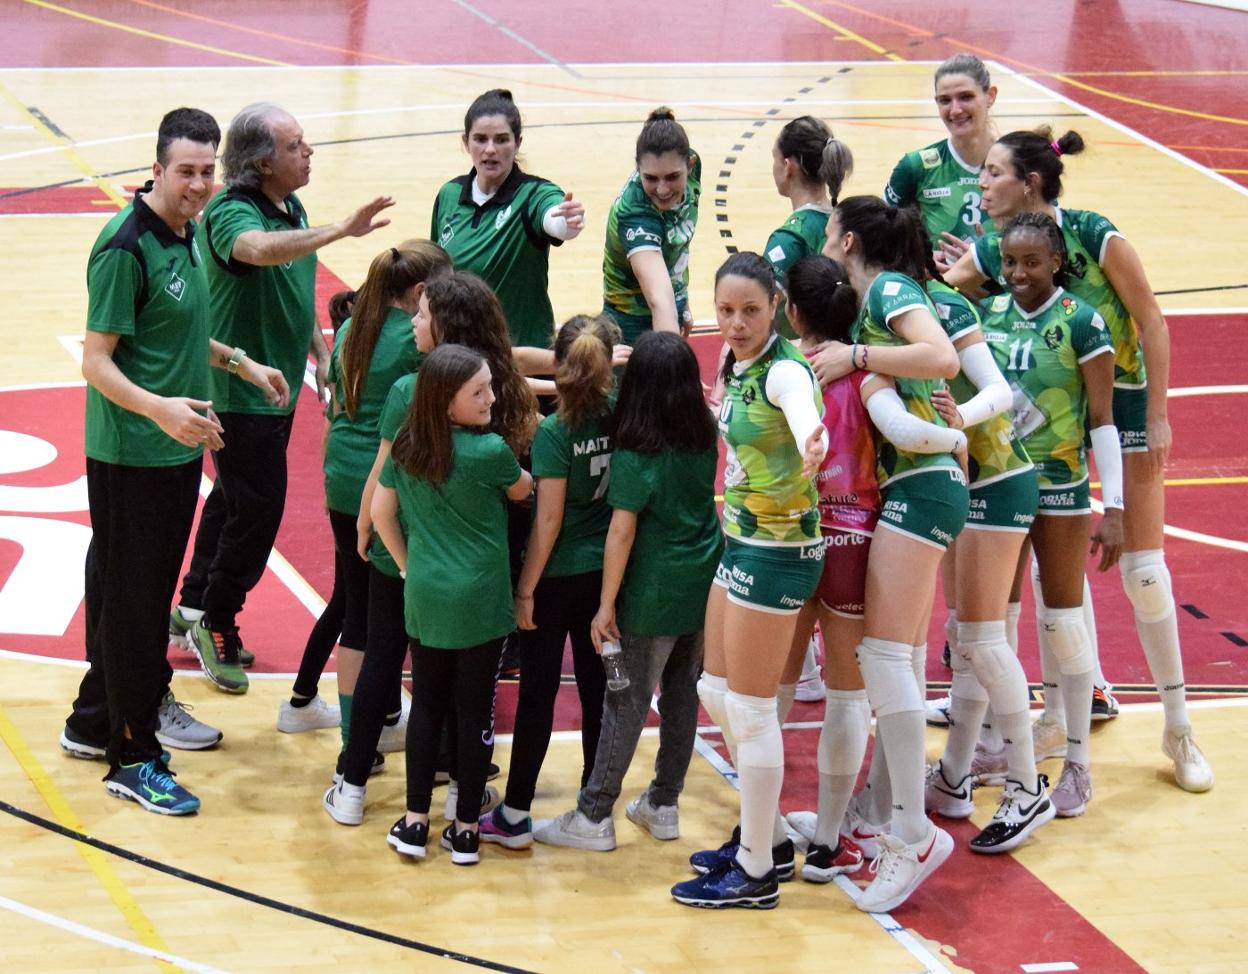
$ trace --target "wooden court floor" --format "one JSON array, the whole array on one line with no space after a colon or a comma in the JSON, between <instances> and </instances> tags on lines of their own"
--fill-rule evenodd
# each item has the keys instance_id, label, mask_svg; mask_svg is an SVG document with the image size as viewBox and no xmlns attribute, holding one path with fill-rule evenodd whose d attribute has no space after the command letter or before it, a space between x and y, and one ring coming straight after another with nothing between
<instances>
[{"instance_id":1,"label":"wooden court floor","mask_svg":"<svg viewBox=\"0 0 1248 974\"><path fill-rule=\"evenodd\" d=\"M1248 238L1248 195L1232 173L1214 171L1158 138L1009 61L993 64L1002 131L1045 123L1078 129L1094 148L1070 164L1065 203L1108 213L1141 252L1173 323L1178 399L1171 525L1176 591L1204 609L1208 624L1184 617L1184 643L1206 689L1193 712L1199 739L1219 775L1215 791L1199 797L1179 792L1158 749L1162 715L1148 697L1117 579L1096 580L1102 644L1142 687L1120 717L1095 732L1096 799L1085 818L1051 825L1015 855L988 864L966 852L964 827L955 856L895 917L871 918L852 907L850 887L789 884L776 912L719 914L678 908L666 897L692 850L720 843L735 821L735 796L715 757L715 728L706 728L681 804L682 839L660 845L616 815L620 848L610 856L539 847L521 854L486 848L480 868L456 871L437 852L418 866L397 859L383 835L404 804L401 754L370 785L367 818L358 830L334 825L318 805L337 746L336 732L279 736L272 721L330 576L320 527L316 415L301 404L291 499L276 562L249 605L271 651L246 697L225 699L190 670L178 673L174 690L228 736L219 751L176 755L174 766L205 803L202 814L184 821L151 816L104 796L99 767L64 758L56 740L81 670L81 612L63 608L81 566L43 556L33 589L17 521L86 519L65 497L82 471L75 421L59 420L80 379L73 352L85 309L84 258L103 221L145 176L158 115L173 104L197 104L224 121L258 96L284 104L302 121L316 150L305 201L315 223L337 218L378 192L396 196L391 229L323 250L324 284L359 281L373 254L405 237L426 235L435 188L467 165L456 135L465 105L486 86L510 86L526 118L522 166L556 181L586 203L590 229L552 257L552 296L559 316L600 306L601 231L610 201L630 171L635 132L651 106L672 104L704 159L704 204L692 262L692 308L700 321L712 318L710 280L728 245L757 250L785 213L770 181L770 146L781 121L806 112L826 118L855 151L856 171L845 192L878 192L898 156L943 134L930 103L930 64L895 60L859 43L898 30L838 3L814 11L843 32L788 9L801 37L827 35L822 60L700 58L642 65L587 55L557 63L502 53L479 64L272 67L187 52L174 44L142 66L0 68L0 284L10 296L0 367L0 919L2 971L187 970L198 971L515 969L533 971L1122 971L1227 972L1243 970L1248 844L1238 803L1248 792L1239 750L1248 685L1248 619L1242 597L1248 541L1241 516L1248 461L1234 406L1248 390L1243 245ZM534 811L549 816L572 806L579 772L579 741L566 720L551 747ZM785 808L812 807L817 707L800 705L791 721ZM173 27L117 18L126 5L94 3L77 12L166 36ZM21 467L11 433L47 441L56 459ZM624 797L644 787L656 740L644 737ZM77 18L74 35L111 43L117 31ZM65 617L64 624L5 628L20 607L20 619ZM985 824L998 796L979 792L974 823ZM1210 356L1202 334L1230 339ZM506 767L506 734L495 759Z\"/></svg>"}]
</instances>

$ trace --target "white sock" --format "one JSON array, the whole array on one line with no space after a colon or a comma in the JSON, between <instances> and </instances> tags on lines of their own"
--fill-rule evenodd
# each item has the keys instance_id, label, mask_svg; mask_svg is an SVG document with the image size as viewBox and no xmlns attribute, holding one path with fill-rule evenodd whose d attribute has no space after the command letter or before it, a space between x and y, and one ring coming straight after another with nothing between
<instances>
[{"instance_id":1,"label":"white sock","mask_svg":"<svg viewBox=\"0 0 1248 974\"><path fill-rule=\"evenodd\" d=\"M876 826L887 825L891 817L891 788L889 781L888 765L883 743L879 736L877 727L866 783L857 798L857 811L869 823Z\"/></svg>"},{"instance_id":2,"label":"white sock","mask_svg":"<svg viewBox=\"0 0 1248 974\"><path fill-rule=\"evenodd\" d=\"M862 763L869 733L870 709L865 690L828 690L823 726L818 743L817 760L819 775L818 810L814 842L834 849L838 845L840 831Z\"/></svg>"},{"instance_id":3,"label":"white sock","mask_svg":"<svg viewBox=\"0 0 1248 974\"><path fill-rule=\"evenodd\" d=\"M736 858L746 872L755 878L764 876L773 866L771 832L783 779L783 738L776 717L776 698L754 697L729 690L725 700L725 707L737 738L740 809L741 840Z\"/></svg>"},{"instance_id":4,"label":"white sock","mask_svg":"<svg viewBox=\"0 0 1248 974\"><path fill-rule=\"evenodd\" d=\"M1145 605L1145 612L1133 605L1136 627L1147 662L1165 711L1165 724L1168 729L1189 725L1185 694L1185 686L1175 606L1171 588L1171 580L1161 549L1123 553L1120 565L1125 585L1128 574L1139 573L1153 583L1149 590L1155 592L1151 605Z\"/></svg>"},{"instance_id":5,"label":"white sock","mask_svg":"<svg viewBox=\"0 0 1248 974\"><path fill-rule=\"evenodd\" d=\"M1095 614L1089 580L1085 572L1083 583L1083 601L1082 605L1084 621L1088 634L1094 663L1093 674L1094 686L1105 688L1110 685L1103 674L1099 654L1099 643L1095 619Z\"/></svg>"},{"instance_id":6,"label":"white sock","mask_svg":"<svg viewBox=\"0 0 1248 974\"><path fill-rule=\"evenodd\" d=\"M988 701L988 694L975 677L966 644L959 639L956 652L951 653L952 676L950 694L950 725L941 763L946 781L956 786L969 772L976 742L980 737ZM960 623L963 628L968 624Z\"/></svg>"},{"instance_id":7,"label":"white sock","mask_svg":"<svg viewBox=\"0 0 1248 974\"><path fill-rule=\"evenodd\" d=\"M187 621L193 623L198 622L205 615L205 610L201 609L188 608L180 604L178 608L183 618Z\"/></svg>"},{"instance_id":8,"label":"white sock","mask_svg":"<svg viewBox=\"0 0 1248 974\"><path fill-rule=\"evenodd\" d=\"M1059 682L1059 669L1057 660L1044 634L1043 615L1046 609L1038 577L1038 566L1033 557L1031 568L1038 644L1044 695L1043 702L1043 720L1064 726L1066 718L1061 684Z\"/></svg>"},{"instance_id":9,"label":"white sock","mask_svg":"<svg viewBox=\"0 0 1248 974\"><path fill-rule=\"evenodd\" d=\"M781 683L777 689L777 723L782 728L793 706L797 687L797 683L787 684ZM772 826L772 846L778 845L784 842L788 837L785 820L778 806L777 807Z\"/></svg>"},{"instance_id":10,"label":"white sock","mask_svg":"<svg viewBox=\"0 0 1248 974\"><path fill-rule=\"evenodd\" d=\"M997 727L1001 734L1006 752L1008 767L1008 777L1018 781L1029 788L1035 780L1036 768L1030 721L1030 710L1024 710L1011 714L997 715Z\"/></svg>"},{"instance_id":11,"label":"white sock","mask_svg":"<svg viewBox=\"0 0 1248 974\"><path fill-rule=\"evenodd\" d=\"M504 819L508 824L513 826L518 825L522 822L529 816L529 809L521 810L513 808L504 803L499 808Z\"/></svg>"},{"instance_id":12,"label":"white sock","mask_svg":"<svg viewBox=\"0 0 1248 974\"><path fill-rule=\"evenodd\" d=\"M925 724L922 711L910 710L877 717L878 735L886 741L892 797L891 833L903 842L916 843L928 834L928 826L924 803L925 769L925 750L924 746Z\"/></svg>"},{"instance_id":13,"label":"white sock","mask_svg":"<svg viewBox=\"0 0 1248 974\"><path fill-rule=\"evenodd\" d=\"M1071 706L1066 709L1067 749L1066 760L1090 766L1090 744L1091 704L1093 672L1089 670L1079 674L1060 674L1060 682L1064 699L1070 701Z\"/></svg>"}]
</instances>

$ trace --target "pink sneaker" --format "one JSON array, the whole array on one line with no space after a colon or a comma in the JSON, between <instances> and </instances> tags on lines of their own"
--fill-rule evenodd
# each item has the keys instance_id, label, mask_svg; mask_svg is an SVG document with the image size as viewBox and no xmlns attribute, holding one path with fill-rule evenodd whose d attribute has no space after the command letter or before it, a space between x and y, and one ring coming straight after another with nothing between
<instances>
[{"instance_id":1,"label":"pink sneaker","mask_svg":"<svg viewBox=\"0 0 1248 974\"><path fill-rule=\"evenodd\" d=\"M1051 794L1051 800L1056 810L1057 817L1079 817L1086 811L1086 806L1092 796L1092 789L1089 769L1085 765L1067 760L1064 764L1058 784Z\"/></svg>"}]
</instances>

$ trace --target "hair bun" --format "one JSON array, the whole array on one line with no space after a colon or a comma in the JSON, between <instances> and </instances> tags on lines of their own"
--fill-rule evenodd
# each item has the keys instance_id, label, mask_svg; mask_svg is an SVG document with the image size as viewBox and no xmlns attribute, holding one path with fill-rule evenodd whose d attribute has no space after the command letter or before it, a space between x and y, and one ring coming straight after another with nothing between
<instances>
[{"instance_id":1,"label":"hair bun","mask_svg":"<svg viewBox=\"0 0 1248 974\"><path fill-rule=\"evenodd\" d=\"M676 117L673 110L669 107L663 106L652 110L647 117L647 122L661 121L665 120L674 121Z\"/></svg>"},{"instance_id":2,"label":"hair bun","mask_svg":"<svg viewBox=\"0 0 1248 974\"><path fill-rule=\"evenodd\" d=\"M1073 131L1069 131L1055 141L1061 151L1061 155L1072 155L1081 152L1085 147L1085 143L1082 137L1079 133Z\"/></svg>"},{"instance_id":3,"label":"hair bun","mask_svg":"<svg viewBox=\"0 0 1248 974\"><path fill-rule=\"evenodd\" d=\"M482 97L497 97L514 103L514 98L512 93L509 89L499 88L488 90Z\"/></svg>"}]
</instances>

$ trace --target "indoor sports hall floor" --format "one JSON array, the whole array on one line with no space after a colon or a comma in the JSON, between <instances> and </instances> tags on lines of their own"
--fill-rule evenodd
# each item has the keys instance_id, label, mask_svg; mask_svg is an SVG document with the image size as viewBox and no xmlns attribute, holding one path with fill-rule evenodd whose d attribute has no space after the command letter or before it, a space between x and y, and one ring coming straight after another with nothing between
<instances>
[{"instance_id":1,"label":"indoor sports hall floor","mask_svg":"<svg viewBox=\"0 0 1248 974\"><path fill-rule=\"evenodd\" d=\"M1243 420L1248 391L1248 113L1248 14L1171 0L1011 5L745 0L568 4L491 0L301 0L199 4L169 0L2 0L0 11L0 331L0 971L190 970L845 971L866 974L932 971L1242 972L1248 842L1241 809L1248 785L1240 747L1248 698L1248 443ZM79 375L86 255L98 230L150 170L156 121L179 103L209 109L223 124L248 101L277 100L299 117L316 149L311 185L301 194L315 222L330 222L380 192L396 197L390 229L322 250L321 295L359 281L373 254L403 238L426 235L435 188L467 167L457 134L465 105L486 87L510 87L526 118L522 163L585 200L590 229L553 256L551 293L559 316L600 307L601 234L607 206L631 170L633 138L650 108L671 104L705 160L704 203L692 261L694 315L710 325L710 279L729 248L758 249L787 213L770 180L770 146L781 123L801 113L819 114L852 146L858 166L846 192L878 192L899 155L944 135L930 98L933 63L966 49L992 61L1001 131L1047 123L1081 132L1092 149L1068 165L1066 203L1107 213L1139 249L1168 316L1174 349L1168 539L1196 731L1219 779L1205 796L1179 792L1158 746L1162 723L1117 575L1093 579L1105 670L1118 686L1123 715L1095 730L1095 800L1083 818L1051 824L1012 857L975 858L964 843L995 809L996 791L979 792L974 823L955 824L955 856L892 917L869 917L852 907L851 886L786 885L776 912L682 910L667 895L693 850L721 842L735 822L736 800L708 725L681 804L682 839L660 845L617 816L620 848L610 856L539 847L519 854L487 847L480 868L454 871L441 855L412 866L383 842L403 803L402 755L370 783L366 824L353 830L333 824L319 806L338 745L336 731L279 736L273 721L332 575L319 462L320 419L308 394L298 406L287 513L270 567L240 621L259 658L250 693L237 699L213 692L188 656L175 652L177 695L227 734L219 750L175 756L174 765L205 805L185 821L149 815L105 796L99 766L65 759L56 742L82 667L81 562L89 536L81 447L84 390ZM575 698L567 687L534 813L553 816L571 806L580 769ZM787 734L786 810L812 807L819 704L797 704ZM505 767L515 684L500 687L498 761ZM625 795L643 787L656 741L645 737ZM934 627L929 678L934 696L946 680ZM1025 616L1022 658L1036 680L1034 630ZM709 371L718 343L705 327L694 341Z\"/></svg>"}]
</instances>

